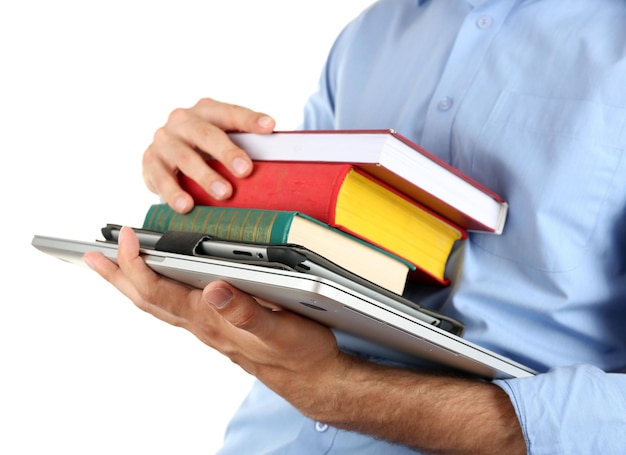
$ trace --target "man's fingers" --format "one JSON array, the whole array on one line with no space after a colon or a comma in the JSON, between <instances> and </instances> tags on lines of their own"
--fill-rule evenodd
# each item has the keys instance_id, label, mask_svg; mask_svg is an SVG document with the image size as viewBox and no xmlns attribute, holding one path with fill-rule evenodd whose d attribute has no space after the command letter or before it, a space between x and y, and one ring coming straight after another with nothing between
<instances>
[{"instance_id":1,"label":"man's fingers","mask_svg":"<svg viewBox=\"0 0 626 455\"><path fill-rule=\"evenodd\" d=\"M194 318L189 316L194 314L193 301L197 304L200 300L201 290L191 288L183 284L165 278L159 275L147 266L144 261L139 255L139 243L136 235L131 228L123 227L120 232L118 242L118 263L121 271L134 288L136 297L132 301L141 309L171 324L189 328L189 322Z\"/></svg>"},{"instance_id":2,"label":"man's fingers","mask_svg":"<svg viewBox=\"0 0 626 455\"><path fill-rule=\"evenodd\" d=\"M246 160L245 164L250 165L250 161L245 151L236 146L229 138L226 132L216 125L205 119L194 108L188 109L180 108L175 110L170 114L167 124L155 132L155 144L166 145L167 156L166 161L176 164L177 168L187 173L192 169L193 162L188 162L189 158L188 150L200 151L222 162L226 165L238 157ZM232 174L238 176L245 176L249 169L232 168ZM180 143L188 145L180 148Z\"/></svg>"},{"instance_id":3,"label":"man's fingers","mask_svg":"<svg viewBox=\"0 0 626 455\"><path fill-rule=\"evenodd\" d=\"M266 114L254 111L245 107L233 104L221 102L210 98L205 98L198 101L192 109L196 110L202 119L212 124L225 131L240 131L258 134L266 134L272 132L275 126L275 120Z\"/></svg>"},{"instance_id":4,"label":"man's fingers","mask_svg":"<svg viewBox=\"0 0 626 455\"><path fill-rule=\"evenodd\" d=\"M92 251L84 254L83 258L86 264L95 271L107 281L113 285L129 299L134 300L138 298L138 295L132 283L126 278L117 265L99 252Z\"/></svg>"},{"instance_id":5,"label":"man's fingers","mask_svg":"<svg viewBox=\"0 0 626 455\"><path fill-rule=\"evenodd\" d=\"M150 271L143 261L139 256L139 245L138 240L132 229L124 227L120 233L120 238L118 250L118 264L116 264L97 252L87 252L83 257L86 263L106 280L112 284L122 292L127 297L137 303L142 300L141 294L124 268L129 269L131 266L127 265L122 269L122 263L130 264L135 268L146 268ZM125 241L121 240L125 237Z\"/></svg>"},{"instance_id":6,"label":"man's fingers","mask_svg":"<svg viewBox=\"0 0 626 455\"><path fill-rule=\"evenodd\" d=\"M180 183L177 176L177 172L173 172L169 169L158 159L153 159L144 153L143 170L144 181L149 190L159 195L162 200L179 213L187 213L193 208L194 204L193 197L181 188Z\"/></svg>"},{"instance_id":7,"label":"man's fingers","mask_svg":"<svg viewBox=\"0 0 626 455\"><path fill-rule=\"evenodd\" d=\"M209 98L201 99L192 109L176 109L169 118L172 124L184 123L188 126L180 131L184 133L183 139L198 149L206 153L220 162L236 177L246 177L252 170L252 163L247 153L232 142L226 132L239 131L260 134L267 134L272 132L275 126L275 122L271 117L244 107L232 104L219 102ZM186 169L179 165L182 172L199 182L191 173L193 169Z\"/></svg>"},{"instance_id":8,"label":"man's fingers","mask_svg":"<svg viewBox=\"0 0 626 455\"><path fill-rule=\"evenodd\" d=\"M229 197L232 193L232 187L230 182L209 166L205 160L197 151L190 148L185 142L169 143L170 150L158 149L154 143L143 155L142 165L144 181L149 189L160 196L163 200L180 213L187 213L193 206L193 199L191 195L182 189L178 176L180 172L195 181L209 194L216 199L220 200Z\"/></svg>"},{"instance_id":9,"label":"man's fingers","mask_svg":"<svg viewBox=\"0 0 626 455\"><path fill-rule=\"evenodd\" d=\"M230 197L233 190L231 183L220 172L225 171L238 178L245 177L252 172L252 162L247 153L232 142L225 131L243 131L260 134L270 133L274 129L275 123L271 117L240 106L220 102L207 98L200 101L191 108L180 108L172 111L166 124L156 131L153 142L143 155L143 173L145 182L149 189L157 194L174 209L182 213L188 212L193 206L193 199L181 186L177 176L179 172L193 180L205 191L215 199L220 200ZM219 172L212 168L206 161L210 157L223 165Z\"/></svg>"}]
</instances>

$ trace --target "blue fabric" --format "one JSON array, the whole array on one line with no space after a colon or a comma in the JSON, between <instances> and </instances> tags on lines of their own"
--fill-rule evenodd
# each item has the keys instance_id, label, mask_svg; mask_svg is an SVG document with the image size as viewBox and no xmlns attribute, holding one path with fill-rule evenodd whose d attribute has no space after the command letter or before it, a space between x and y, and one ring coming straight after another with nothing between
<instances>
[{"instance_id":1,"label":"blue fabric","mask_svg":"<svg viewBox=\"0 0 626 455\"><path fill-rule=\"evenodd\" d=\"M454 253L446 270L453 283L450 288L429 296L429 306L465 321L467 339L541 371L537 377L494 381L510 395L532 454L624 453L626 445L626 374L626 346L626 156L626 2L619 0L486 0L381 0L349 24L334 45L320 81L320 89L306 105L303 129L394 128L505 198L511 206L503 235L473 234ZM223 453L374 454L415 453L362 435L329 429L323 432L259 383L230 424Z\"/></svg>"}]
</instances>

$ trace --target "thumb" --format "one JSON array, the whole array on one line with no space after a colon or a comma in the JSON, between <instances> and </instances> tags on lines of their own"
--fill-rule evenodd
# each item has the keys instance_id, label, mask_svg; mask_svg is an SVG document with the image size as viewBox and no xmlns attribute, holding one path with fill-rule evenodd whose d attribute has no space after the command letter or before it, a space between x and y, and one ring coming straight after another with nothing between
<instances>
[{"instance_id":1,"label":"thumb","mask_svg":"<svg viewBox=\"0 0 626 455\"><path fill-rule=\"evenodd\" d=\"M250 295L245 293L222 281L215 281L206 286L203 292L203 300L210 305L232 325L240 329L248 332L263 340L268 339L272 334L276 326L276 321L275 316L272 311L262 306Z\"/></svg>"}]
</instances>

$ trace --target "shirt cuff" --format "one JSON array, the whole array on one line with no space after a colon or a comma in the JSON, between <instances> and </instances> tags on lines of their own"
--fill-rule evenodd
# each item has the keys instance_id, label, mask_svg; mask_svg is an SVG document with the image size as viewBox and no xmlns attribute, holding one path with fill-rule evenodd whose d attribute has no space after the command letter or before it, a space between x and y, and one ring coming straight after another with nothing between
<instances>
[{"instance_id":1,"label":"shirt cuff","mask_svg":"<svg viewBox=\"0 0 626 455\"><path fill-rule=\"evenodd\" d=\"M508 394L517 414L528 448L528 453L532 455L579 454L623 454L626 443L626 374L608 373L589 365L575 365L575 366L555 368L546 373L527 378L497 380L493 381Z\"/></svg>"}]
</instances>

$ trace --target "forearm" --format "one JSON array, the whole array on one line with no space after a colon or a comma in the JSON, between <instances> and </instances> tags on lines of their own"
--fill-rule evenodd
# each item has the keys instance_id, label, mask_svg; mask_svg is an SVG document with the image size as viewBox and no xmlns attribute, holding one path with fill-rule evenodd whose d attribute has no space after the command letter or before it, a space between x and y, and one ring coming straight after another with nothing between
<instances>
[{"instance_id":1,"label":"forearm","mask_svg":"<svg viewBox=\"0 0 626 455\"><path fill-rule=\"evenodd\" d=\"M490 383L456 377L421 373L413 371L379 365L353 358L348 358L345 369L322 382L322 389L309 395L316 398L295 404L307 415L336 427L368 434L386 440L399 443L434 454L526 454L526 446L516 414L508 396L498 387Z\"/></svg>"}]
</instances>

